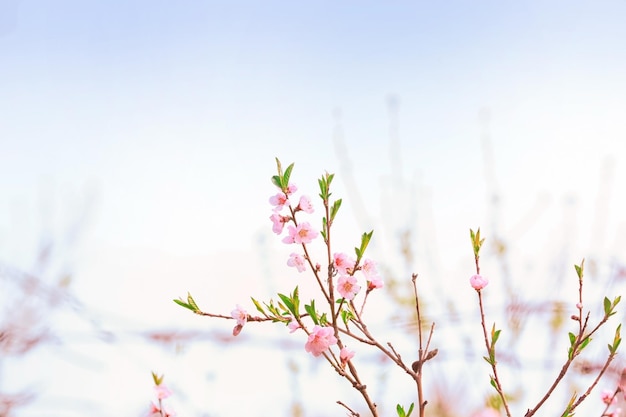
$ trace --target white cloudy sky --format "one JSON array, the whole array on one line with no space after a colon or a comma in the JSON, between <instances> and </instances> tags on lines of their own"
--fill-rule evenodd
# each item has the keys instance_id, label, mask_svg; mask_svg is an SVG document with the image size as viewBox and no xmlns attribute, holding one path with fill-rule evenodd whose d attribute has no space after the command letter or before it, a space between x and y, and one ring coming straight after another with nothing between
<instances>
[{"instance_id":1,"label":"white cloudy sky","mask_svg":"<svg viewBox=\"0 0 626 417\"><path fill-rule=\"evenodd\" d=\"M253 1L207 2L114 1L106 2L1 0L0 4L0 254L3 263L31 269L42 238L58 242L57 262L72 265L74 294L111 329L188 325L193 320L170 301L189 290L222 311L251 294L280 289L281 277L265 283L264 258L280 266L286 250L278 241L265 244L266 253L259 253L259 238L271 238L267 198L274 191L268 179L275 170L274 157L296 163L295 180L301 189L314 196L317 177L326 170L338 173L337 196L345 196L345 239L363 231L351 217L356 206L342 156L336 145L338 125L351 162L351 170L369 213L366 227L388 226L387 237L404 220L414 221L425 248L411 267L447 277L468 259L467 228L482 225L486 232L495 227L487 191L500 193L502 212L496 220L499 232L508 235L522 263L553 246L549 238L571 227L572 255L626 258L623 238L625 173L626 56L624 52L626 4L620 1L424 2L263 2ZM397 140L390 146L388 97L398 99ZM159 356L133 368L133 377L158 367ZM67 238L68 229L85 213L76 241ZM50 374L34 372L26 374L49 389ZM410 202L409 192L385 196L393 188L414 189L419 203ZM407 204L417 204L420 221L412 219ZM137 408L137 391L121 403ZM114 405L99 401L103 416ZM576 212L564 220L564 212L573 204ZM84 396L98 398L97 391L86 389ZM229 415L215 407L210 413ZM488 124L478 115L489 113ZM77 390L69 381L65 390Z\"/></svg>"}]
</instances>

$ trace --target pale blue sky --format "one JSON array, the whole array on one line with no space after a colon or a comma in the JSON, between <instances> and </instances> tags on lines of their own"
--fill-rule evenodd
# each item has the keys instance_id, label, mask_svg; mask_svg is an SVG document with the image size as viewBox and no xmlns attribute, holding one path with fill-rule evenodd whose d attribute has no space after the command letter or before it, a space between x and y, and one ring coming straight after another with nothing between
<instances>
[{"instance_id":1,"label":"pale blue sky","mask_svg":"<svg viewBox=\"0 0 626 417\"><path fill-rule=\"evenodd\" d=\"M379 209L394 203L380 198L384 184L394 183L389 153L389 120L386 103L390 93L399 99L399 139L402 149L403 173L418 191L421 212L416 227L436 240L429 259L418 258L414 267L443 277L455 273L467 258L467 228L492 225L487 202L479 111L490 109L489 133L504 213L499 225L519 246L520 265L554 245L547 236L563 226L563 200L578 200L573 255L578 258L590 252L625 259L626 247L618 237L624 225L626 105L626 2L522 1L377 2L369 1L264 2L66 1L35 2L0 0L0 251L0 259L28 269L42 235L58 239L87 203L89 216L78 244L59 254L75 266L77 296L106 317L132 317L145 326L176 325L192 318L178 312L170 299L191 290L221 293L211 302L224 309L250 294L242 288L266 291L267 287L249 278L261 275L255 241L270 229L268 203L275 155L287 163L296 161L296 183L313 195L317 177L325 170L342 174L333 139L335 109L341 109L343 134L374 228L388 226L387 238L408 213L394 219ZM608 177L611 187L602 235L598 236L594 215L599 187ZM537 202L543 205L540 227L527 232L519 221ZM277 240L271 247L280 266L285 250ZM345 234L362 232L352 219L346 219ZM347 196L347 186L338 175L337 196ZM140 290L147 305L139 308L134 297ZM355 202L347 201L344 213L349 216ZM228 278L207 282L215 274ZM390 250L378 247L381 256Z\"/></svg>"}]
</instances>

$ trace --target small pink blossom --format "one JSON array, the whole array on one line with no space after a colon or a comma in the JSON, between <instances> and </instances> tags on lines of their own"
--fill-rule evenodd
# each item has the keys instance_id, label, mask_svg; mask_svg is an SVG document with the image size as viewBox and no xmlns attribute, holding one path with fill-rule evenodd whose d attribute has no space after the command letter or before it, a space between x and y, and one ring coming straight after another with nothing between
<instances>
[{"instance_id":1,"label":"small pink blossom","mask_svg":"<svg viewBox=\"0 0 626 417\"><path fill-rule=\"evenodd\" d=\"M318 357L332 345L336 344L337 340L334 335L334 331L332 327L320 327L319 325L315 325L312 331L309 335L308 339L305 345L305 350L313 354L313 356Z\"/></svg>"},{"instance_id":2,"label":"small pink blossom","mask_svg":"<svg viewBox=\"0 0 626 417\"><path fill-rule=\"evenodd\" d=\"M373 261L369 259L364 259L361 265L361 270L366 278L366 279L370 280L372 278L377 276L378 275L376 265Z\"/></svg>"},{"instance_id":3,"label":"small pink blossom","mask_svg":"<svg viewBox=\"0 0 626 417\"><path fill-rule=\"evenodd\" d=\"M348 300L352 300L360 290L360 286L358 285L355 276L343 275L339 277L337 284L337 289L340 294L344 298Z\"/></svg>"},{"instance_id":4,"label":"small pink blossom","mask_svg":"<svg viewBox=\"0 0 626 417\"><path fill-rule=\"evenodd\" d=\"M290 329L290 333L294 333L297 330L301 328L301 326L295 318L289 322L288 327Z\"/></svg>"},{"instance_id":5,"label":"small pink blossom","mask_svg":"<svg viewBox=\"0 0 626 417\"><path fill-rule=\"evenodd\" d=\"M273 222L272 231L277 234L281 234L283 230L285 223L289 221L290 217L281 215L276 213L275 213L270 216L270 220Z\"/></svg>"},{"instance_id":6,"label":"small pink blossom","mask_svg":"<svg viewBox=\"0 0 626 417\"><path fill-rule=\"evenodd\" d=\"M576 308L580 310L581 309L583 308L582 302L581 304L580 302L576 304Z\"/></svg>"},{"instance_id":7,"label":"small pink blossom","mask_svg":"<svg viewBox=\"0 0 626 417\"><path fill-rule=\"evenodd\" d=\"M620 417L621 415L621 408L617 407L619 408L615 408L614 410L607 414L604 415L607 417Z\"/></svg>"},{"instance_id":8,"label":"small pink blossom","mask_svg":"<svg viewBox=\"0 0 626 417\"><path fill-rule=\"evenodd\" d=\"M354 357L355 353L354 351L346 347L343 347L340 352L340 359L342 367L345 367L346 363Z\"/></svg>"},{"instance_id":9,"label":"small pink blossom","mask_svg":"<svg viewBox=\"0 0 626 417\"><path fill-rule=\"evenodd\" d=\"M305 259L302 255L295 253L291 253L289 258L287 261L287 265L291 267L295 267L298 271L299 272L304 272L306 269Z\"/></svg>"},{"instance_id":10,"label":"small pink blossom","mask_svg":"<svg viewBox=\"0 0 626 417\"><path fill-rule=\"evenodd\" d=\"M614 392L610 390L603 390L601 393L601 398L604 403L608 405L616 402L616 399L614 395Z\"/></svg>"},{"instance_id":11,"label":"small pink blossom","mask_svg":"<svg viewBox=\"0 0 626 417\"><path fill-rule=\"evenodd\" d=\"M367 281L368 287L368 291L372 291L373 289L382 288L383 288L384 284L382 279L381 278L377 276Z\"/></svg>"},{"instance_id":12,"label":"small pink blossom","mask_svg":"<svg viewBox=\"0 0 626 417\"><path fill-rule=\"evenodd\" d=\"M165 385L163 384L159 384L161 385L155 385L154 390L155 388L156 394L158 399L164 399L169 397L172 393L170 389Z\"/></svg>"},{"instance_id":13,"label":"small pink blossom","mask_svg":"<svg viewBox=\"0 0 626 417\"><path fill-rule=\"evenodd\" d=\"M289 183L291 184L288 184L286 192L287 195L290 195L296 192L297 191L297 187L295 184Z\"/></svg>"},{"instance_id":14,"label":"small pink blossom","mask_svg":"<svg viewBox=\"0 0 626 417\"><path fill-rule=\"evenodd\" d=\"M160 404L152 403L146 417L175 417L176 413L169 408L168 406L163 406L161 409L159 405Z\"/></svg>"},{"instance_id":15,"label":"small pink blossom","mask_svg":"<svg viewBox=\"0 0 626 417\"><path fill-rule=\"evenodd\" d=\"M296 226L290 225L288 228L289 235L282 239L283 242L289 244L293 243L300 244L306 244L311 242L318 234L318 232L314 230L308 222L303 222Z\"/></svg>"},{"instance_id":16,"label":"small pink blossom","mask_svg":"<svg viewBox=\"0 0 626 417\"><path fill-rule=\"evenodd\" d=\"M351 257L344 253L334 253L334 259L333 264L335 268L339 273L344 275L346 274L350 274L354 268L355 262Z\"/></svg>"},{"instance_id":17,"label":"small pink blossom","mask_svg":"<svg viewBox=\"0 0 626 417\"><path fill-rule=\"evenodd\" d=\"M239 304L237 304L235 309L231 311L231 317L237 320L237 325L244 327L243 326L246 324L247 320L247 314L246 310L242 308Z\"/></svg>"},{"instance_id":18,"label":"small pink blossom","mask_svg":"<svg viewBox=\"0 0 626 417\"><path fill-rule=\"evenodd\" d=\"M299 203L296 209L297 211L300 210L310 214L314 212L314 209L312 204L308 196L304 195L300 197Z\"/></svg>"},{"instance_id":19,"label":"small pink blossom","mask_svg":"<svg viewBox=\"0 0 626 417\"><path fill-rule=\"evenodd\" d=\"M482 289L487 286L488 282L489 282L487 278L477 274L470 277L470 283L472 287L473 288L478 291Z\"/></svg>"},{"instance_id":20,"label":"small pink blossom","mask_svg":"<svg viewBox=\"0 0 626 417\"><path fill-rule=\"evenodd\" d=\"M269 202L274 206L274 212L278 212L282 210L285 206L289 205L290 203L286 194L282 193L279 193L269 198Z\"/></svg>"}]
</instances>

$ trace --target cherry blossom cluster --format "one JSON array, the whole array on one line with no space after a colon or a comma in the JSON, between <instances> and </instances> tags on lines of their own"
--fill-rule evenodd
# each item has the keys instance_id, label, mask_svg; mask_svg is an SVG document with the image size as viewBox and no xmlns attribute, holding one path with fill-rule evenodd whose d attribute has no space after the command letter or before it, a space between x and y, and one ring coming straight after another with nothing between
<instances>
[{"instance_id":1,"label":"cherry blossom cluster","mask_svg":"<svg viewBox=\"0 0 626 417\"><path fill-rule=\"evenodd\" d=\"M284 170L277 159L278 174L272 177L272 181L279 191L270 197L272 230L282 241L294 248L286 261L288 267L295 268L298 273L307 272L317 285L316 295L307 303L302 301L298 286L289 294L278 293L278 300L260 302L250 297L259 315L252 315L238 303L229 315L203 312L189 293L186 300L174 300L177 304L203 316L234 320L233 336L237 336L248 322L265 322L282 323L289 332L306 335L303 349L314 357L323 359L362 396L372 416L379 417L379 411L357 369L359 359L348 345L357 344L376 349L404 371L417 385L417 401L406 408L398 403L396 410L398 417L409 417L414 408L424 417L427 403L422 383L425 363L437 355L438 349L430 348L435 325L431 323L429 332L423 333L423 322L421 316L416 274L412 275L415 306L417 315L417 347L404 356L412 357L413 363L407 361L390 342L382 343L373 335L363 320L364 307L371 292L384 286L375 262L364 256L374 231L363 233L360 244L354 248L355 257L345 252L331 250L331 231L341 204L341 199L331 201L330 185L335 175L327 173L318 180L322 205L321 228L317 229L301 217L315 213L311 199L305 195L296 198L297 186L290 181L293 163ZM511 399L499 374L497 343L502 333L495 325L487 326L486 311L483 301L489 281L480 271L480 252L484 241L479 230L469 232L474 255L475 273L470 276L469 283L476 295L480 313L480 326L486 354L483 358L490 367L489 383L495 390L495 402L475 413L473 417L513 416L509 404ZM615 312L620 297L603 300L604 314L595 325L590 324L590 311L584 311L582 294L584 261L574 267L578 276L579 297L575 305L576 313L571 316L577 329L568 333L569 348L560 372L545 393L534 406L528 408L523 417L533 417L552 394L572 365L599 330ZM607 370L621 343L621 325L617 325L612 343L607 345L609 351L606 361L586 391L581 394L575 393L560 415L564 417L572 417L576 409L591 393ZM626 369L617 390L602 392L601 399L606 406L600 417L618 417L622 411L615 405L616 397L626 386ZM158 402L152 405L150 416L164 417L173 415L162 407L162 400L171 394L154 373ZM323 244L326 250L321 262L311 259L311 244ZM351 417L356 417L361 414L338 400Z\"/></svg>"}]
</instances>

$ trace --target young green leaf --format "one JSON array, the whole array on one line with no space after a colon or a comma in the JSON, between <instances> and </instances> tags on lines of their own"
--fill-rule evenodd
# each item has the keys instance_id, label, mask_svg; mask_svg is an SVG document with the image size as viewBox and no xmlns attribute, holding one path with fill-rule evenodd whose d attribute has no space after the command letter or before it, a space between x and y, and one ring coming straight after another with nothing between
<instances>
[{"instance_id":1,"label":"young green leaf","mask_svg":"<svg viewBox=\"0 0 626 417\"><path fill-rule=\"evenodd\" d=\"M578 352L582 351L589 343L592 339L588 336L584 338L578 350Z\"/></svg>"},{"instance_id":2,"label":"young green leaf","mask_svg":"<svg viewBox=\"0 0 626 417\"><path fill-rule=\"evenodd\" d=\"M300 303L298 286L296 286L291 296L292 301L293 299L294 313L294 317L299 318L300 315L299 310Z\"/></svg>"},{"instance_id":3,"label":"young green leaf","mask_svg":"<svg viewBox=\"0 0 626 417\"><path fill-rule=\"evenodd\" d=\"M605 316L610 316L611 310L611 303L608 297L604 297L603 303Z\"/></svg>"},{"instance_id":4,"label":"young green leaf","mask_svg":"<svg viewBox=\"0 0 626 417\"><path fill-rule=\"evenodd\" d=\"M331 222L333 221L341 205L342 201L342 199L337 199L333 204L330 211L330 218Z\"/></svg>"},{"instance_id":5,"label":"young green leaf","mask_svg":"<svg viewBox=\"0 0 626 417\"><path fill-rule=\"evenodd\" d=\"M173 301L179 305L190 310L194 312L196 311L193 307L183 301L179 299L174 299Z\"/></svg>"},{"instance_id":6,"label":"young green leaf","mask_svg":"<svg viewBox=\"0 0 626 417\"><path fill-rule=\"evenodd\" d=\"M189 292L188 293L187 302L193 309L193 310L197 312L200 311L200 310L195 301Z\"/></svg>"},{"instance_id":7,"label":"young green leaf","mask_svg":"<svg viewBox=\"0 0 626 417\"><path fill-rule=\"evenodd\" d=\"M281 299L289 311L293 316L296 316L296 311L294 307L294 304L291 298L283 294L278 293L278 295Z\"/></svg>"},{"instance_id":8,"label":"young green leaf","mask_svg":"<svg viewBox=\"0 0 626 417\"><path fill-rule=\"evenodd\" d=\"M580 266L578 265L574 265L579 280L581 280L583 279L584 269L584 259L583 259Z\"/></svg>"},{"instance_id":9,"label":"young green leaf","mask_svg":"<svg viewBox=\"0 0 626 417\"><path fill-rule=\"evenodd\" d=\"M615 332L613 344L609 344L608 347L611 354L615 354L621 342L621 333L620 335L621 329L621 324L619 324Z\"/></svg>"},{"instance_id":10,"label":"young green leaf","mask_svg":"<svg viewBox=\"0 0 626 417\"><path fill-rule=\"evenodd\" d=\"M287 188L289 184L289 180L294 166L294 162L287 167L283 176L282 183L285 189Z\"/></svg>"},{"instance_id":11,"label":"young green leaf","mask_svg":"<svg viewBox=\"0 0 626 417\"><path fill-rule=\"evenodd\" d=\"M156 386L161 385L162 381L163 381L164 375L158 376L155 372L151 372L152 374L153 380Z\"/></svg>"},{"instance_id":12,"label":"young green leaf","mask_svg":"<svg viewBox=\"0 0 626 417\"><path fill-rule=\"evenodd\" d=\"M252 297L251 298L251 299L257 310L266 317L269 317L264 310L261 305L257 300Z\"/></svg>"},{"instance_id":13,"label":"young green leaf","mask_svg":"<svg viewBox=\"0 0 626 417\"><path fill-rule=\"evenodd\" d=\"M570 332L568 334L570 342L570 345L573 346L576 340L576 335L574 333Z\"/></svg>"},{"instance_id":14,"label":"young green leaf","mask_svg":"<svg viewBox=\"0 0 626 417\"><path fill-rule=\"evenodd\" d=\"M345 325L347 325L350 320L354 318L354 316L352 312L348 310L342 310L341 313L341 318Z\"/></svg>"},{"instance_id":15,"label":"young green leaf","mask_svg":"<svg viewBox=\"0 0 626 417\"><path fill-rule=\"evenodd\" d=\"M315 310L315 304L314 300L311 300L311 304L305 304L304 309L305 307L305 310L309 315L314 323L314 324L319 325L319 320L317 316L317 314Z\"/></svg>"}]
</instances>

